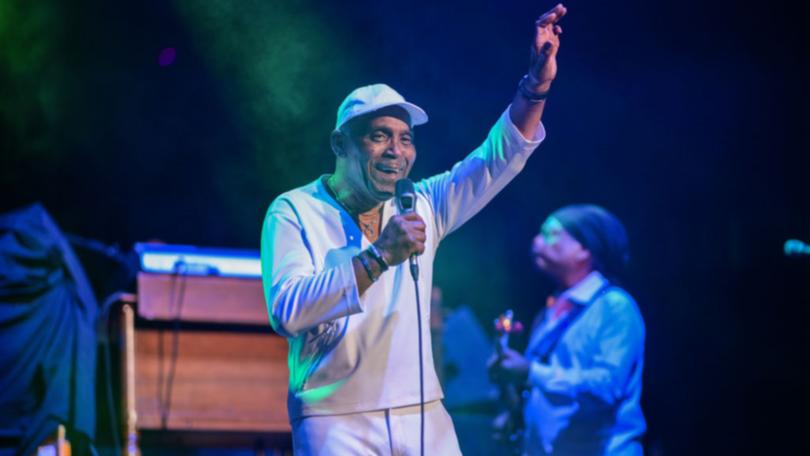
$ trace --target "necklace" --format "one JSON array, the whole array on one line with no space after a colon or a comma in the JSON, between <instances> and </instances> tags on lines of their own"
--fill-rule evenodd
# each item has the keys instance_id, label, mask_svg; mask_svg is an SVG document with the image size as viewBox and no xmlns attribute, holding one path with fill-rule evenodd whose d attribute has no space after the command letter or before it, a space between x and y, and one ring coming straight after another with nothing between
<instances>
[{"instance_id":1,"label":"necklace","mask_svg":"<svg viewBox=\"0 0 810 456\"><path fill-rule=\"evenodd\" d=\"M356 214L352 211L342 202L330 181L334 175L330 175L324 182L327 190L335 200L353 219L366 237L372 242L377 239L379 226L381 222L382 206L377 210Z\"/></svg>"},{"instance_id":2,"label":"necklace","mask_svg":"<svg viewBox=\"0 0 810 456\"><path fill-rule=\"evenodd\" d=\"M380 211L376 211L371 214L362 214L358 215L357 220L363 232L368 239L373 241L376 240L378 234L377 231L377 227L380 221Z\"/></svg>"}]
</instances>

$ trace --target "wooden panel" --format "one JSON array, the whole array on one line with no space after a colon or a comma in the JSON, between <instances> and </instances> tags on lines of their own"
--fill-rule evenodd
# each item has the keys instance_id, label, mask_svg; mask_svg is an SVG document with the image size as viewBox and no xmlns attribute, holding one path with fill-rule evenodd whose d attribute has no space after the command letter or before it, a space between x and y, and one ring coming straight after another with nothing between
<instances>
[{"instance_id":1,"label":"wooden panel","mask_svg":"<svg viewBox=\"0 0 810 456\"><path fill-rule=\"evenodd\" d=\"M138 276L138 313L140 317L150 320L173 320L178 318L183 321L200 322L245 324L267 326L269 322L264 299L261 279L248 279L219 277L177 276L165 274L152 274L140 272Z\"/></svg>"},{"instance_id":2,"label":"wooden panel","mask_svg":"<svg viewBox=\"0 0 810 456\"><path fill-rule=\"evenodd\" d=\"M243 333L188 330L179 330L178 335L178 352L166 430L203 430L269 432L289 432L286 404L288 373L286 362L287 344L285 339L274 334ZM169 378L174 332L170 329L137 328L135 332L135 380L138 429L161 429L161 402L158 391L161 378L164 392Z\"/></svg>"}]
</instances>

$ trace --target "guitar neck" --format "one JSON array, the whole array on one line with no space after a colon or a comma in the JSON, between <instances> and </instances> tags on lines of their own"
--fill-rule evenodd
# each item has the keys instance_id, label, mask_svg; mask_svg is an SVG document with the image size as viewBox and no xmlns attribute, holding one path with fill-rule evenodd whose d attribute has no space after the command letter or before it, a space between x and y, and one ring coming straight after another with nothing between
<instances>
[{"instance_id":1,"label":"guitar neck","mask_svg":"<svg viewBox=\"0 0 810 456\"><path fill-rule=\"evenodd\" d=\"M498 336L496 340L495 346L498 356L503 356L505 350L509 345L509 333L503 333Z\"/></svg>"}]
</instances>

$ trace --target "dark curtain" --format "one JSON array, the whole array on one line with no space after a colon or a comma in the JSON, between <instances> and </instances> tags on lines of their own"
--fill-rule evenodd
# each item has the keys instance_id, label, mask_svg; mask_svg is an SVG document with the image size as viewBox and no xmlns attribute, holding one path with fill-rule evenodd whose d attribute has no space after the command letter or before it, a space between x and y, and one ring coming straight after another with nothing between
<instances>
[{"instance_id":1,"label":"dark curtain","mask_svg":"<svg viewBox=\"0 0 810 456\"><path fill-rule=\"evenodd\" d=\"M84 271L65 238L43 206L36 204L20 210L0 215L0 452L8 454L27 455L61 423L66 426L74 455L89 452L95 429L96 323L98 306Z\"/></svg>"}]
</instances>

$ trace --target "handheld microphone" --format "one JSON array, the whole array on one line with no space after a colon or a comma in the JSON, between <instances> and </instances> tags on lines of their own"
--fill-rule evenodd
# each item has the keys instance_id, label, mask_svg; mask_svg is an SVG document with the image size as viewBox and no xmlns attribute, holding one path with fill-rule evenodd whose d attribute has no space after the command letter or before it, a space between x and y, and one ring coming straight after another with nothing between
<instances>
[{"instance_id":1,"label":"handheld microphone","mask_svg":"<svg viewBox=\"0 0 810 456\"><path fill-rule=\"evenodd\" d=\"M785 242L784 247L784 254L789 257L810 256L810 245L807 244L800 240L794 239L790 239Z\"/></svg>"},{"instance_id":2,"label":"handheld microphone","mask_svg":"<svg viewBox=\"0 0 810 456\"><path fill-rule=\"evenodd\" d=\"M416 198L413 182L409 178L404 178L397 181L395 193L397 202L401 214L415 212ZM411 274L414 280L417 280L419 269L417 261L416 254L412 254L409 259L410 268Z\"/></svg>"}]
</instances>

